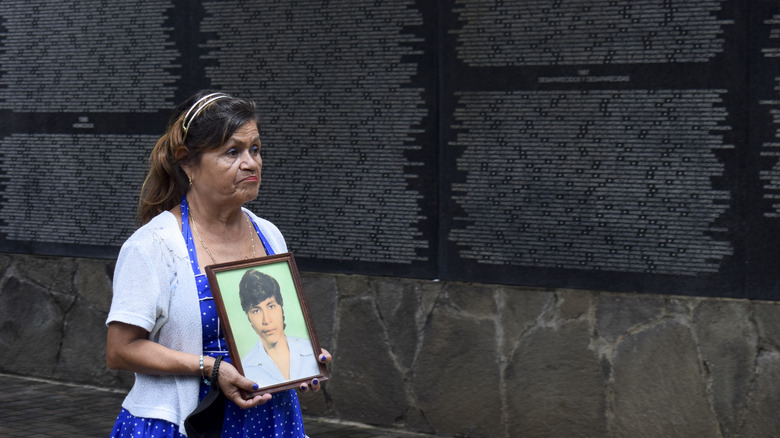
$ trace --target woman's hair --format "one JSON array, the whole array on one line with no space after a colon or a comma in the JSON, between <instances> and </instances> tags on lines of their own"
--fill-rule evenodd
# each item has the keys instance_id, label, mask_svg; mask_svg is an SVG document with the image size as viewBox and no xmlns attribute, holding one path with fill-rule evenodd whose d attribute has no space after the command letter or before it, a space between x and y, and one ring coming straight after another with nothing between
<instances>
[{"instance_id":1,"label":"woman's hair","mask_svg":"<svg viewBox=\"0 0 780 438\"><path fill-rule=\"evenodd\" d=\"M189 181L181 165L189 163L199 165L204 152L222 146L242 126L252 120L258 123L255 104L251 101L234 97L211 90L203 90L196 93L178 106L169 120L166 131L160 138L149 156L149 170L142 187L140 195L137 214L141 225L149 222L154 216L179 204L181 200L181 196L189 190Z\"/></svg>"},{"instance_id":2,"label":"woman's hair","mask_svg":"<svg viewBox=\"0 0 780 438\"><path fill-rule=\"evenodd\" d=\"M239 284L239 296L242 309L246 313L251 308L268 299L273 297L280 306L283 306L283 300L278 282L272 277L257 270L248 270L243 276Z\"/></svg>"}]
</instances>

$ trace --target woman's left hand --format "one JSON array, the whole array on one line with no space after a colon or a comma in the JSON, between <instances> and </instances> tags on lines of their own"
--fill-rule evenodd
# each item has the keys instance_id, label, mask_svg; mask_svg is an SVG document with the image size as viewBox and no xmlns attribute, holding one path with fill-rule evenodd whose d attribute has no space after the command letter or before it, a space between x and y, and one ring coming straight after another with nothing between
<instances>
[{"instance_id":1,"label":"woman's left hand","mask_svg":"<svg viewBox=\"0 0 780 438\"><path fill-rule=\"evenodd\" d=\"M321 384L318 379L314 378L312 381L303 383L301 384L300 389L303 393L310 390L315 392L320 390ZM330 353L325 349L321 349L321 352L318 358L319 362L326 364L332 362L332 357Z\"/></svg>"}]
</instances>

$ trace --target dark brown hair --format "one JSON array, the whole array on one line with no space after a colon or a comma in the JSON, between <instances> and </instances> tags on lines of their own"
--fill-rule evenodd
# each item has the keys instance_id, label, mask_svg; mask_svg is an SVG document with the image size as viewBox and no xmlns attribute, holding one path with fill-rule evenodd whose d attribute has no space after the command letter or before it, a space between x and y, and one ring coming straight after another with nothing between
<instances>
[{"instance_id":1,"label":"dark brown hair","mask_svg":"<svg viewBox=\"0 0 780 438\"><path fill-rule=\"evenodd\" d=\"M203 98L215 90L201 90L180 104L174 111L167 125L166 132L162 135L153 149L149 158L149 170L142 187L137 212L139 223L144 224L160 213L170 209L180 203L182 195L189 191L189 181L181 165L189 163L199 165L204 152L221 146L242 126L253 119L259 125L255 104L251 101L226 95L210 102L194 117L190 114L187 121L188 129L185 136L183 124L188 111Z\"/></svg>"}]
</instances>

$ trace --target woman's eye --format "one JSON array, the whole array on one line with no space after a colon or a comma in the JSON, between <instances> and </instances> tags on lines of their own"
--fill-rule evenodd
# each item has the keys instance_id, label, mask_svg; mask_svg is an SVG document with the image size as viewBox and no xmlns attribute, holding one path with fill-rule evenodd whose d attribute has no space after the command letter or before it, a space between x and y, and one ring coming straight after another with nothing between
<instances>
[{"instance_id":1,"label":"woman's eye","mask_svg":"<svg viewBox=\"0 0 780 438\"><path fill-rule=\"evenodd\" d=\"M255 145L251 147L250 151L252 155L259 155L261 150L260 147Z\"/></svg>"},{"instance_id":2,"label":"woman's eye","mask_svg":"<svg viewBox=\"0 0 780 438\"><path fill-rule=\"evenodd\" d=\"M237 155L237 150L235 148L231 148L226 151L226 155L231 156L233 156Z\"/></svg>"}]
</instances>

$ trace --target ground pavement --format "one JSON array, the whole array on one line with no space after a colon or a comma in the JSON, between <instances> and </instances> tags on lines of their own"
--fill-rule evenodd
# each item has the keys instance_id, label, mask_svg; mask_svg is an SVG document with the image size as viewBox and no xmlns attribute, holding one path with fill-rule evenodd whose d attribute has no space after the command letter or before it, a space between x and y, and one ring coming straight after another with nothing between
<instances>
[{"instance_id":1,"label":"ground pavement","mask_svg":"<svg viewBox=\"0 0 780 438\"><path fill-rule=\"evenodd\" d=\"M4 374L0 374L0 438L63 437L108 437L124 396L124 391L119 391ZM409 433L313 417L304 417L307 434L312 438L438 438L431 435Z\"/></svg>"}]
</instances>

